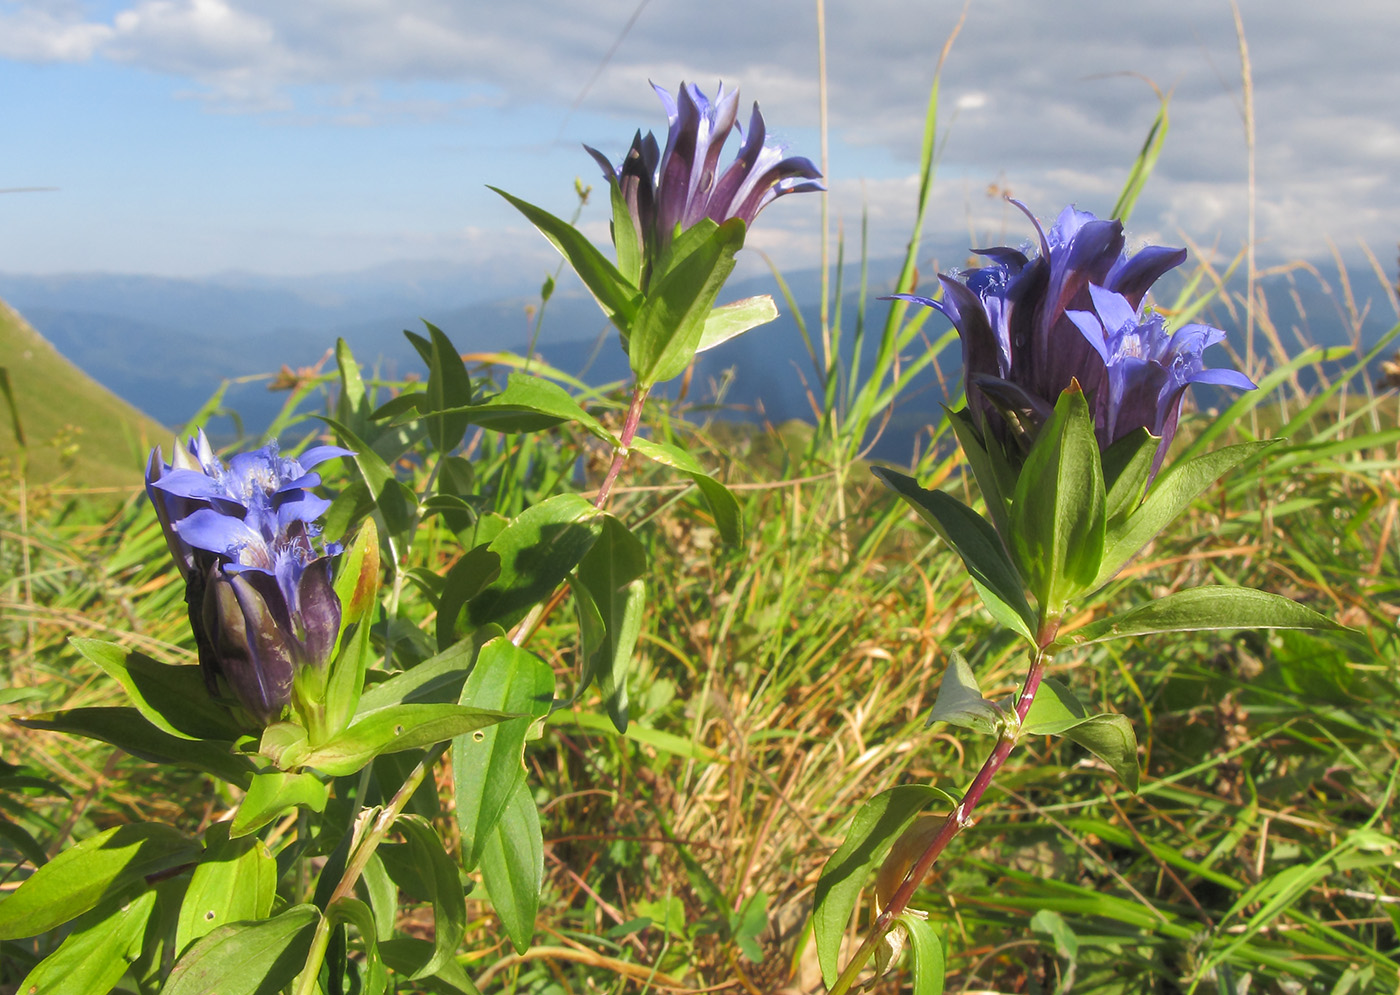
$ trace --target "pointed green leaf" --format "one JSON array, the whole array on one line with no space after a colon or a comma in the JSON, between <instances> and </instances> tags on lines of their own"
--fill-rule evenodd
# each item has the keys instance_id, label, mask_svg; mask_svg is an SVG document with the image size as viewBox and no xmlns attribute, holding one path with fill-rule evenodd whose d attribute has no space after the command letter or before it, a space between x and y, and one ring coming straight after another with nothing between
<instances>
[{"instance_id":1,"label":"pointed green leaf","mask_svg":"<svg viewBox=\"0 0 1400 995\"><path fill-rule=\"evenodd\" d=\"M37 870L0 903L0 940L24 938L46 932L76 917L149 876L199 859L201 845L172 827L155 823L134 823L108 829L60 853Z\"/></svg>"},{"instance_id":2,"label":"pointed green leaf","mask_svg":"<svg viewBox=\"0 0 1400 995\"><path fill-rule=\"evenodd\" d=\"M617 445L617 438L557 383L525 373L510 373L504 390L479 403L446 410L450 414L461 413L472 423L503 432L531 432L570 422L580 424L595 436L612 445Z\"/></svg>"},{"instance_id":3,"label":"pointed green leaf","mask_svg":"<svg viewBox=\"0 0 1400 995\"><path fill-rule=\"evenodd\" d=\"M549 665L527 650L514 645L506 636L500 636L483 646L477 662L463 688L460 703L471 707L521 715L471 734L455 738L452 746L457 819L461 834L461 857L466 870L474 869L510 797L525 780L524 746L531 724L549 714L553 700L554 674Z\"/></svg>"},{"instance_id":4,"label":"pointed green leaf","mask_svg":"<svg viewBox=\"0 0 1400 995\"><path fill-rule=\"evenodd\" d=\"M116 644L99 640L73 637L70 642L80 653L120 684L141 714L159 729L176 737L192 740L219 739L233 741L242 731L227 710L213 701L199 667L195 665L166 665L138 652L129 652Z\"/></svg>"},{"instance_id":5,"label":"pointed green leaf","mask_svg":"<svg viewBox=\"0 0 1400 995\"><path fill-rule=\"evenodd\" d=\"M378 932L375 916L367 904L355 898L343 897L337 899L328 906L326 916L334 924L348 924L354 926L360 937L363 945L363 975L359 991L366 995L383 995L389 985L387 969L378 952Z\"/></svg>"},{"instance_id":6,"label":"pointed green leaf","mask_svg":"<svg viewBox=\"0 0 1400 995\"><path fill-rule=\"evenodd\" d=\"M473 633L471 639L462 641L409 669L371 686L361 697L357 720L386 708L404 704L452 704L458 701L462 687L482 645L504 632L497 626L486 626Z\"/></svg>"},{"instance_id":7,"label":"pointed green leaf","mask_svg":"<svg viewBox=\"0 0 1400 995\"><path fill-rule=\"evenodd\" d=\"M922 915L906 912L897 917L896 922L905 929L908 936L912 971L912 995L942 995L945 987L946 964L942 940L939 930Z\"/></svg>"},{"instance_id":8,"label":"pointed green leaf","mask_svg":"<svg viewBox=\"0 0 1400 995\"><path fill-rule=\"evenodd\" d=\"M1004 720L1005 714L1000 706L982 696L973 671L961 654L954 650L941 683L934 707L928 718L928 725L940 721L986 734L997 734Z\"/></svg>"},{"instance_id":9,"label":"pointed green leaf","mask_svg":"<svg viewBox=\"0 0 1400 995\"><path fill-rule=\"evenodd\" d=\"M578 564L602 531L602 513L578 494L565 493L554 496L527 509L490 542L489 548L500 557L501 575L467 604L467 615L470 625L477 626L492 622L508 627L519 621L535 604L547 598Z\"/></svg>"},{"instance_id":10,"label":"pointed green leaf","mask_svg":"<svg viewBox=\"0 0 1400 995\"><path fill-rule=\"evenodd\" d=\"M487 187L500 195L525 216L560 252L579 276L606 315L626 334L637 313L640 296L635 286L573 226L549 213L495 187Z\"/></svg>"},{"instance_id":11,"label":"pointed green leaf","mask_svg":"<svg viewBox=\"0 0 1400 995\"><path fill-rule=\"evenodd\" d=\"M344 338L337 338L335 350L336 360L341 382L341 390L336 411L338 420L348 424L359 424L362 420L367 404L366 390L360 372L359 366Z\"/></svg>"},{"instance_id":12,"label":"pointed green leaf","mask_svg":"<svg viewBox=\"0 0 1400 995\"><path fill-rule=\"evenodd\" d=\"M1103 713L1089 717L1081 723L1065 731L1064 736L1088 750L1107 764L1130 791L1137 792L1140 782L1140 769L1137 756L1137 743L1132 723L1125 715Z\"/></svg>"},{"instance_id":13,"label":"pointed green leaf","mask_svg":"<svg viewBox=\"0 0 1400 995\"><path fill-rule=\"evenodd\" d=\"M628 716L626 677L641 628L645 597L646 552L640 541L623 523L607 515L602 536L578 566L578 579L596 608L603 629L584 673L600 673L600 688L608 711L619 731L625 732ZM574 698L584 690L587 682L582 680Z\"/></svg>"},{"instance_id":14,"label":"pointed green leaf","mask_svg":"<svg viewBox=\"0 0 1400 995\"><path fill-rule=\"evenodd\" d=\"M775 320L778 316L778 311L772 297L768 295L760 295L739 300L712 309L706 318L696 353L703 353L755 327Z\"/></svg>"},{"instance_id":15,"label":"pointed green leaf","mask_svg":"<svg viewBox=\"0 0 1400 995\"><path fill-rule=\"evenodd\" d=\"M429 437L438 453L447 453L462 442L469 420L461 414L446 414L448 411L472 404L471 382L460 354L445 334L426 319L424 323L431 337L430 370L426 399L431 412L444 412L442 416L428 419Z\"/></svg>"},{"instance_id":16,"label":"pointed green leaf","mask_svg":"<svg viewBox=\"0 0 1400 995\"><path fill-rule=\"evenodd\" d=\"M1313 610L1281 596L1248 588L1224 586L1210 586L1179 591L1124 613L1098 620L1059 637L1053 645L1055 649L1151 633L1252 628L1279 629L1341 629L1341 625Z\"/></svg>"},{"instance_id":17,"label":"pointed green leaf","mask_svg":"<svg viewBox=\"0 0 1400 995\"><path fill-rule=\"evenodd\" d=\"M156 891L147 889L134 898L113 900L85 915L58 948L37 964L14 992L61 995L107 995L138 958L156 901Z\"/></svg>"},{"instance_id":18,"label":"pointed green leaf","mask_svg":"<svg viewBox=\"0 0 1400 995\"><path fill-rule=\"evenodd\" d=\"M343 446L355 452L353 459L362 479L382 516L391 538L397 539L405 536L412 523L417 504L417 496L409 487L398 480L389 466L368 444L343 423L323 416L317 416L334 430Z\"/></svg>"},{"instance_id":19,"label":"pointed green leaf","mask_svg":"<svg viewBox=\"0 0 1400 995\"><path fill-rule=\"evenodd\" d=\"M205 851L193 872L180 907L177 923L175 949L177 956L187 950L191 944L219 927L235 921L263 919L270 914L276 894L277 865L264 842L252 836L229 840L229 823L215 823L205 831Z\"/></svg>"},{"instance_id":20,"label":"pointed green leaf","mask_svg":"<svg viewBox=\"0 0 1400 995\"><path fill-rule=\"evenodd\" d=\"M1087 403L1077 383L1062 392L1051 418L1042 427L1018 477L1011 513L1011 535L1014 558L1043 615L1059 615L1069 599L1092 587L1102 558L1106 520L1104 486L1099 451Z\"/></svg>"},{"instance_id":21,"label":"pointed green leaf","mask_svg":"<svg viewBox=\"0 0 1400 995\"><path fill-rule=\"evenodd\" d=\"M354 773L377 756L431 745L487 727L508 717L500 713L447 704L405 704L385 708L372 712L357 720L346 729L300 759L299 763L336 777Z\"/></svg>"},{"instance_id":22,"label":"pointed green leaf","mask_svg":"<svg viewBox=\"0 0 1400 995\"><path fill-rule=\"evenodd\" d=\"M408 842L410 860L420 870L422 879L429 892L426 897L432 906L434 918L434 954L416 974L414 978L435 974L456 952L464 934L466 917L465 897L456 862L447 854L437 833L427 821L418 816L401 816L394 824Z\"/></svg>"},{"instance_id":23,"label":"pointed green leaf","mask_svg":"<svg viewBox=\"0 0 1400 995\"><path fill-rule=\"evenodd\" d=\"M612 213L611 234L617 257L617 267L621 275L634 286L640 286L643 260L643 245L626 199L615 176L609 176L610 198Z\"/></svg>"},{"instance_id":24,"label":"pointed green leaf","mask_svg":"<svg viewBox=\"0 0 1400 995\"><path fill-rule=\"evenodd\" d=\"M228 829L229 835L236 839L253 832L299 807L303 807L318 813L324 810L328 798L329 786L310 773L293 774L275 770L258 772L253 779ZM251 914L228 917L233 919L257 917Z\"/></svg>"},{"instance_id":25,"label":"pointed green leaf","mask_svg":"<svg viewBox=\"0 0 1400 995\"><path fill-rule=\"evenodd\" d=\"M458 641L462 634L461 617L468 603L482 593L501 574L501 560L498 553L484 545L469 550L448 570L439 603L436 625L436 639L439 650L443 651Z\"/></svg>"},{"instance_id":26,"label":"pointed green leaf","mask_svg":"<svg viewBox=\"0 0 1400 995\"><path fill-rule=\"evenodd\" d=\"M663 274L653 273L651 283L631 328L628 350L630 363L640 386L648 386L675 378L693 361L716 297L733 268L735 253L743 246L745 223L737 217L717 226L707 218L680 235L672 244L673 262L662 270Z\"/></svg>"},{"instance_id":27,"label":"pointed green leaf","mask_svg":"<svg viewBox=\"0 0 1400 995\"><path fill-rule=\"evenodd\" d=\"M530 946L543 880L543 840L536 807L526 784L522 781L512 795L496 827L482 851L481 872L488 895L516 951L521 954Z\"/></svg>"},{"instance_id":28,"label":"pointed green leaf","mask_svg":"<svg viewBox=\"0 0 1400 995\"><path fill-rule=\"evenodd\" d=\"M1088 713L1073 692L1062 683L1052 678L1045 678L1042 683L1038 693L1026 715L1021 727L1022 733L1028 735L1057 735L1083 721Z\"/></svg>"},{"instance_id":29,"label":"pointed green leaf","mask_svg":"<svg viewBox=\"0 0 1400 995\"><path fill-rule=\"evenodd\" d=\"M314 905L297 905L270 919L236 922L218 927L197 941L176 963L159 995L274 995L292 983L304 967L321 914Z\"/></svg>"},{"instance_id":30,"label":"pointed green leaf","mask_svg":"<svg viewBox=\"0 0 1400 995\"><path fill-rule=\"evenodd\" d=\"M1160 441L1144 428L1139 428L1111 445L1102 455L1102 462L1106 492L1106 513L1110 530L1136 508L1142 496Z\"/></svg>"},{"instance_id":31,"label":"pointed green leaf","mask_svg":"<svg viewBox=\"0 0 1400 995\"><path fill-rule=\"evenodd\" d=\"M1137 792L1140 779L1135 732L1127 716L1108 713L1089 715L1072 691L1056 680L1046 678L1022 725L1022 733L1028 735L1060 735L1084 747L1108 764L1130 790Z\"/></svg>"},{"instance_id":32,"label":"pointed green leaf","mask_svg":"<svg viewBox=\"0 0 1400 995\"><path fill-rule=\"evenodd\" d=\"M826 862L816 886L813 919L814 933L823 979L829 988L838 976L841 939L858 901L861 890L894 844L919 814L935 802L948 799L946 793L927 785L902 785L885 790L864 803L857 812L845 840Z\"/></svg>"},{"instance_id":33,"label":"pointed green leaf","mask_svg":"<svg viewBox=\"0 0 1400 995\"><path fill-rule=\"evenodd\" d=\"M693 480L709 505L716 527L725 543L732 545L741 545L743 537L743 521L741 509L733 493L718 480L707 473L693 455L673 445L640 438L633 440L632 449L652 460L682 472Z\"/></svg>"},{"instance_id":34,"label":"pointed green leaf","mask_svg":"<svg viewBox=\"0 0 1400 995\"><path fill-rule=\"evenodd\" d=\"M1108 582L1134 556L1211 484L1251 456L1276 442L1270 441L1243 443L1207 453L1189 460L1172 464L1153 482L1141 504L1124 521L1114 524L1105 537L1103 558L1092 587L1097 588Z\"/></svg>"},{"instance_id":35,"label":"pointed green leaf","mask_svg":"<svg viewBox=\"0 0 1400 995\"><path fill-rule=\"evenodd\" d=\"M999 442L993 437L984 440L976 428L972 415L965 408L958 411L951 411L945 407L949 422L957 438L980 489L996 532L1001 536L1009 536L1010 522L1009 500L1014 492L1017 470L1005 456Z\"/></svg>"},{"instance_id":36,"label":"pointed green leaf","mask_svg":"<svg viewBox=\"0 0 1400 995\"><path fill-rule=\"evenodd\" d=\"M172 765L202 770L240 786L246 786L255 769L247 758L231 754L231 743L209 740L189 740L170 735L152 724L134 707L106 706L79 708L27 716L16 720L25 726L67 733L106 742L151 763Z\"/></svg>"},{"instance_id":37,"label":"pointed green leaf","mask_svg":"<svg viewBox=\"0 0 1400 995\"><path fill-rule=\"evenodd\" d=\"M1036 623L1035 615L1026 600L1022 583L993 527L981 516L952 497L940 491L924 489L911 477L885 467L872 467L872 472L913 507L960 556L985 606L998 622L1032 641Z\"/></svg>"}]
</instances>

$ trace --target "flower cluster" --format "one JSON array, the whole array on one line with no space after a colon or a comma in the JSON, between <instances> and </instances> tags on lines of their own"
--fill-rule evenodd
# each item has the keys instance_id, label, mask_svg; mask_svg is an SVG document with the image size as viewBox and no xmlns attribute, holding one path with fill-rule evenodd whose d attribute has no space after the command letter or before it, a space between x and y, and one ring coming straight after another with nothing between
<instances>
[{"instance_id":1,"label":"flower cluster","mask_svg":"<svg viewBox=\"0 0 1400 995\"><path fill-rule=\"evenodd\" d=\"M1142 427L1160 440L1152 469L1155 474L1174 436L1186 386L1198 382L1253 390L1255 384L1237 370L1204 368L1202 351L1226 337L1220 329L1191 323L1169 334L1163 316L1142 306L1149 288L1162 275L1185 260L1186 250L1149 245L1132 255L1125 253L1122 224L1068 207L1046 233L1032 216L1041 250L1034 258L1007 246L976 251L992 263L954 276L941 275L943 299L896 295L940 310L956 326L963 346L966 402L984 432L991 430L1001 442L1025 451L1064 390L1076 379L1090 401L1096 436L1101 450Z\"/></svg>"},{"instance_id":2,"label":"flower cluster","mask_svg":"<svg viewBox=\"0 0 1400 995\"><path fill-rule=\"evenodd\" d=\"M216 457L202 431L183 448L176 444L170 464L164 463L159 447L151 453L146 472L146 488L176 563L186 583L186 598L206 685L215 697L232 697L258 723L276 722L291 701L294 673L300 667L325 667L333 650L341 622L341 606L332 585L333 564L340 548L333 543L318 549L319 528L315 523L331 503L308 492L321 481L311 468L328 459L353 454L334 445L312 448L296 459L279 456L276 443L231 458L227 467Z\"/></svg>"},{"instance_id":3,"label":"flower cluster","mask_svg":"<svg viewBox=\"0 0 1400 995\"><path fill-rule=\"evenodd\" d=\"M764 120L756 102L737 158L719 175L717 165L730 132L737 129L738 91L725 92L722 84L712 102L694 84L681 83L678 99L663 88L653 85L667 112L670 128L663 151L652 133L637 133L621 165L616 169L602 152L586 147L602 168L606 179L618 184L630 212L637 237L651 259L665 250L676 234L707 218L719 224L736 217L749 224L769 202L786 193L825 190L819 170L805 157L783 157L783 146L768 144Z\"/></svg>"}]
</instances>

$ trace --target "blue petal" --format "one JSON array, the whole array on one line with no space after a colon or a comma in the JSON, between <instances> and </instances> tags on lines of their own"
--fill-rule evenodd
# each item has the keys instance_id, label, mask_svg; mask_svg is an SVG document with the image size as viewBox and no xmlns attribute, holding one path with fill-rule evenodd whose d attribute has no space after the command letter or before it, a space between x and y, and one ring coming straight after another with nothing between
<instances>
[{"instance_id":1,"label":"blue petal","mask_svg":"<svg viewBox=\"0 0 1400 995\"><path fill-rule=\"evenodd\" d=\"M222 514L208 508L198 510L183 519L173 523L173 528L183 540L191 546L221 555L236 557L237 551L249 545L264 545L262 536L253 530L240 518Z\"/></svg>"},{"instance_id":2,"label":"blue petal","mask_svg":"<svg viewBox=\"0 0 1400 995\"><path fill-rule=\"evenodd\" d=\"M303 470L309 470L320 463L332 458L343 457L353 457L356 452L337 446L328 445L310 448L295 459Z\"/></svg>"}]
</instances>

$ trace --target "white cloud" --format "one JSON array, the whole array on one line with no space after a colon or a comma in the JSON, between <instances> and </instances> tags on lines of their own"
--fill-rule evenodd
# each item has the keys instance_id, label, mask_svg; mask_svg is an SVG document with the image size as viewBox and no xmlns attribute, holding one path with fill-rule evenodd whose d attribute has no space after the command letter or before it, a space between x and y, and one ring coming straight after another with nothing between
<instances>
[{"instance_id":1,"label":"white cloud","mask_svg":"<svg viewBox=\"0 0 1400 995\"><path fill-rule=\"evenodd\" d=\"M89 60L112 33L110 26L84 21L81 11L66 3L50 4L37 3L21 5L12 2L0 4L0 58L23 62L81 62Z\"/></svg>"}]
</instances>

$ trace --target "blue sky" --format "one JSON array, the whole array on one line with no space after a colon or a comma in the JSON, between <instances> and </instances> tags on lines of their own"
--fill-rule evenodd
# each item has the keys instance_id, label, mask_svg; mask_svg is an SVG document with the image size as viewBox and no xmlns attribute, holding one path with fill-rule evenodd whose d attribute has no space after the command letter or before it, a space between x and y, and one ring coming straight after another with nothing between
<instances>
[{"instance_id":1,"label":"blue sky","mask_svg":"<svg viewBox=\"0 0 1400 995\"><path fill-rule=\"evenodd\" d=\"M0 0L0 123L6 136L0 188L58 188L0 195L0 271L34 273L101 271L185 275L243 271L279 275L355 270L403 260L548 266L549 248L486 188L489 182L566 215L575 178L599 182L584 141L619 158L636 127L664 131L665 120L647 80L673 88L682 79L738 85L795 153L817 158L816 28L811 0L535 0L510 4L472 0ZM1156 97L1138 73L1173 91L1171 134L1161 164L1129 227L1135 241L1196 242L1228 257L1245 239L1247 192L1238 39L1227 1L983 0L972 6L945 70L940 176L926 232L940 242L1021 241L1028 231L988 188L1008 189L1048 220L1067 202L1106 212L1156 110ZM1399 5L1392 0L1241 0L1254 77L1261 259L1325 258L1329 239L1352 258L1363 240L1391 268L1400 227ZM924 103L938 52L962 9L944 0L828 0L832 214L853 234L867 211L875 255L898 253L908 234ZM795 196L770 207L749 240L787 268L816 262L817 198ZM581 222L596 238L605 239L603 204L597 198Z\"/></svg>"}]
</instances>

